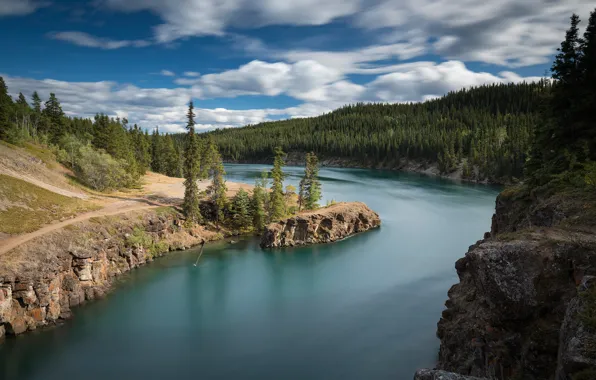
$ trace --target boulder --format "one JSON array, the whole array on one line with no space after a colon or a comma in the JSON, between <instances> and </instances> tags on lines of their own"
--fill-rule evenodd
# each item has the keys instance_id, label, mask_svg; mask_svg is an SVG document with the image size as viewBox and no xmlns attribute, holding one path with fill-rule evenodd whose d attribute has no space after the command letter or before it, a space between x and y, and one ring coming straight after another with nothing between
<instances>
[{"instance_id":1,"label":"boulder","mask_svg":"<svg viewBox=\"0 0 596 380\"><path fill-rule=\"evenodd\" d=\"M421 369L415 373L414 380L487 380L489 379L474 377L466 376L454 373L438 370Z\"/></svg>"}]
</instances>

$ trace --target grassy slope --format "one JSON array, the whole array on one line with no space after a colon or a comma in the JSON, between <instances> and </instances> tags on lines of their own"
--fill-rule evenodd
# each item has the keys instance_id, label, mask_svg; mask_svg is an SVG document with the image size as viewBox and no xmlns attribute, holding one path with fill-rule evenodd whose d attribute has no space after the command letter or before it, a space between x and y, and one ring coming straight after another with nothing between
<instances>
[{"instance_id":1,"label":"grassy slope","mask_svg":"<svg viewBox=\"0 0 596 380\"><path fill-rule=\"evenodd\" d=\"M35 231L43 225L87 211L99 208L99 206L83 200L64 196L39 187L25 181L6 175L0 174L0 233L17 234Z\"/></svg>"}]
</instances>

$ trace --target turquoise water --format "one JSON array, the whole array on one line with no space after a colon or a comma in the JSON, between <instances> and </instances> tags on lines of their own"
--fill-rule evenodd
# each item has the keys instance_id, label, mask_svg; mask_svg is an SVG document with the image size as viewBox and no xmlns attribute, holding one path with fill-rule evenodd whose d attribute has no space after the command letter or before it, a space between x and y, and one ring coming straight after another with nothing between
<instances>
[{"instance_id":1,"label":"turquoise water","mask_svg":"<svg viewBox=\"0 0 596 380\"><path fill-rule=\"evenodd\" d=\"M117 289L106 298L76 309L74 318L61 326L11 339L0 345L0 379L402 379L410 379L417 368L434 366L439 343L435 331L449 287L457 281L453 263L489 228L497 190L489 187L464 185L420 176L368 170L322 169L321 174L325 200L363 201L380 214L383 224L381 228L334 244L263 252L254 238L241 239L237 243L221 242L207 245L200 265L194 268L197 250L173 253L121 278ZM252 183L265 166L251 165L227 165L228 180ZM287 183L297 184L302 169L289 167Z\"/></svg>"}]
</instances>

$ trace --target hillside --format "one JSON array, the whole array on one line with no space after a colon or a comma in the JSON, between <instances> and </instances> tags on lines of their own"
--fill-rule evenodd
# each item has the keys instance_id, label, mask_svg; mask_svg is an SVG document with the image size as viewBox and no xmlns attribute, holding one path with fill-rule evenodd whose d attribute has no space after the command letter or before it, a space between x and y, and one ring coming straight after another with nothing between
<instances>
[{"instance_id":1,"label":"hillside","mask_svg":"<svg viewBox=\"0 0 596 380\"><path fill-rule=\"evenodd\" d=\"M442 175L458 172L457 176L468 180L507 183L523 177L523 168L531 143L534 128L540 120L539 111L544 95L551 89L548 82L482 86L451 93L441 98L417 104L358 104L344 107L328 114L317 117L276 121L234 129L218 130L210 133L226 160L234 162L271 162L274 147L281 146L285 152L294 153L294 162L300 161L300 153L315 151L323 163L336 166L354 166L424 171L428 169Z\"/></svg>"}]
</instances>

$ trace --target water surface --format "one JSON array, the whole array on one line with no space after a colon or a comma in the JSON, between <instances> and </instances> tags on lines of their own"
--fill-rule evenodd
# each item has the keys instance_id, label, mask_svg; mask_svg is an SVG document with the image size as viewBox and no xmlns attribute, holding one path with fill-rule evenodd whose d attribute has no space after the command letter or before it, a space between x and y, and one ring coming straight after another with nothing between
<instances>
[{"instance_id":1,"label":"water surface","mask_svg":"<svg viewBox=\"0 0 596 380\"><path fill-rule=\"evenodd\" d=\"M234 244L220 242L207 245L200 265L194 268L197 250L173 253L119 279L118 288L105 299L75 309L74 318L60 327L24 335L0 345L0 379L410 379L417 368L434 366L439 343L435 331L449 287L457 281L453 262L489 229L496 188L466 185L415 175L378 171L341 169L322 169L321 174L325 201L363 201L380 214L383 224L380 229L355 236L335 244L269 251L260 250L256 239L246 237ZM229 180L253 183L265 165L226 165ZM302 168L289 168L287 182L297 185Z\"/></svg>"}]
</instances>

